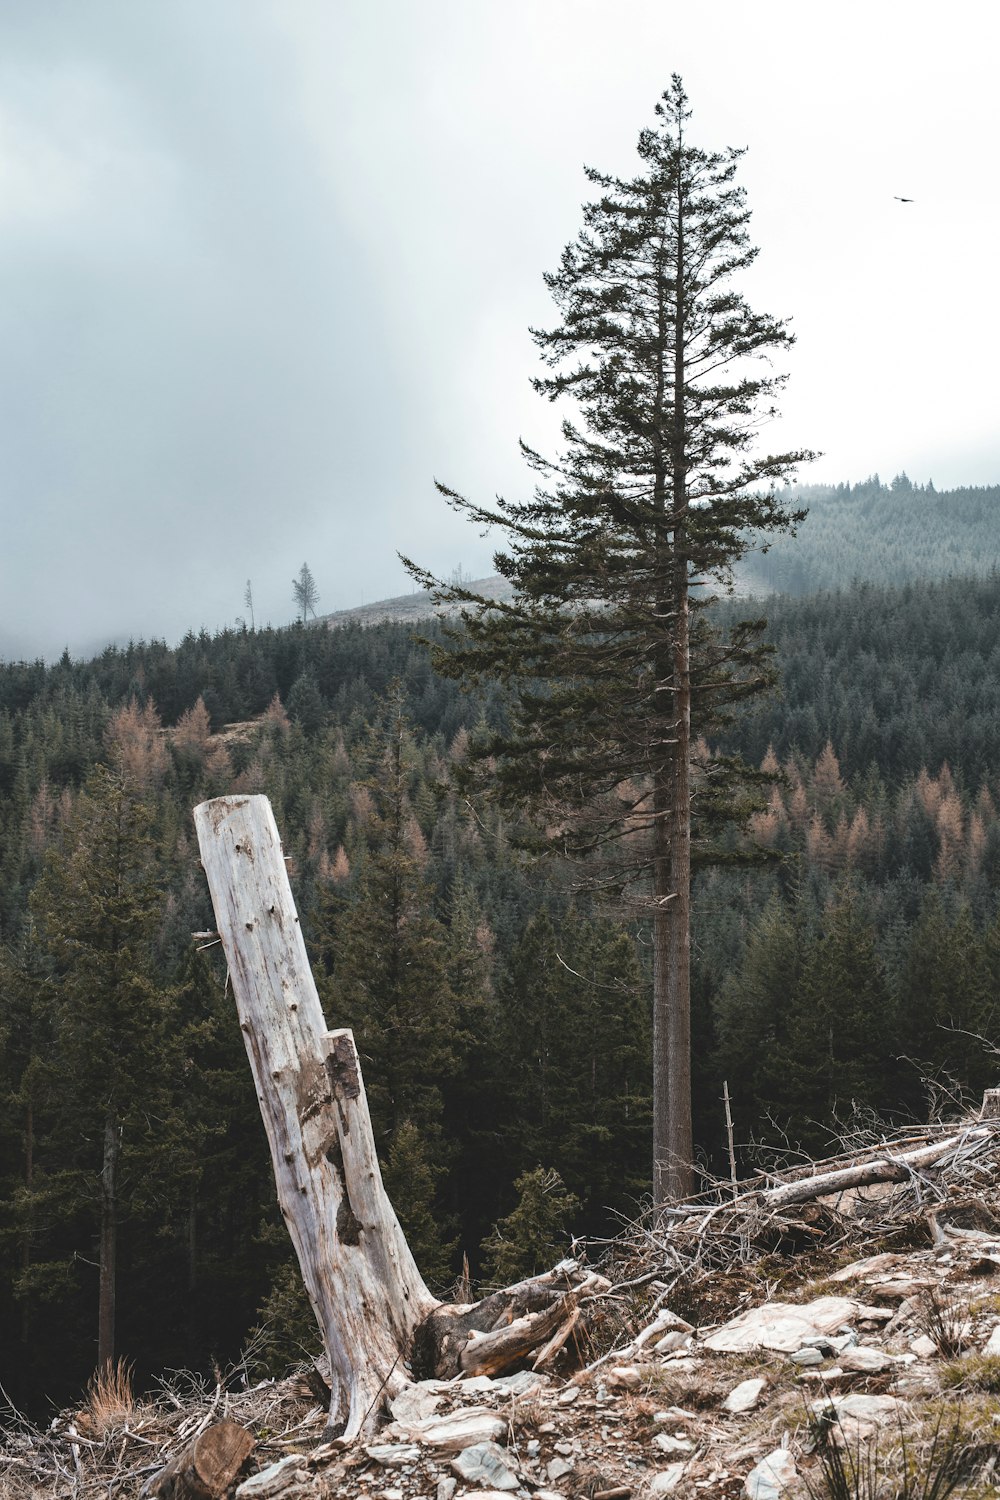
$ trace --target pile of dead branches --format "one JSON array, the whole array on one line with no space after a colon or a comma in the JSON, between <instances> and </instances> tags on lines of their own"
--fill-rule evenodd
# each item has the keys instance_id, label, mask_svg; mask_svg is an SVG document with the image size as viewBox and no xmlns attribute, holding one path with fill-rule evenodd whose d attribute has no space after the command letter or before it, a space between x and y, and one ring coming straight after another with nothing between
<instances>
[{"instance_id":1,"label":"pile of dead branches","mask_svg":"<svg viewBox=\"0 0 1000 1500\"><path fill-rule=\"evenodd\" d=\"M810 1250L828 1253L905 1241L931 1245L942 1252L969 1245L1000 1266L1000 1119L983 1119L852 1141L851 1148L824 1160L762 1173L744 1182L717 1183L692 1201L645 1214L610 1241L590 1243L588 1250L602 1275L569 1261L525 1287L563 1277L569 1289L562 1306L522 1309L508 1288L493 1333L467 1328L469 1307L446 1307L449 1328L473 1360L466 1374L511 1361L483 1357L497 1343L506 1355L522 1354L521 1363L557 1362L563 1375L631 1348L679 1323L677 1308L700 1298L698 1293L746 1281L741 1294L750 1293L763 1265ZM188 1374L165 1380L154 1394L137 1399L122 1368L93 1383L79 1409L61 1414L42 1432L0 1398L0 1500L55 1493L78 1500L134 1498L171 1457L219 1422L237 1423L252 1439L256 1466L314 1447L325 1438L328 1393L317 1369L247 1388L237 1371L206 1383ZM543 1352L521 1330L532 1317L547 1319ZM470 1310L491 1310L489 1299Z\"/></svg>"},{"instance_id":2,"label":"pile of dead branches","mask_svg":"<svg viewBox=\"0 0 1000 1500\"><path fill-rule=\"evenodd\" d=\"M722 1273L753 1265L768 1256L794 1254L813 1249L834 1253L852 1245L907 1239L944 1246L950 1241L973 1238L996 1243L1000 1255L1000 1120L982 1119L874 1137L832 1157L775 1172L763 1172L743 1183L718 1183L692 1201L647 1214L625 1227L615 1239L591 1246L612 1283L612 1297L644 1291L663 1304L680 1284L689 1290Z\"/></svg>"},{"instance_id":3,"label":"pile of dead branches","mask_svg":"<svg viewBox=\"0 0 1000 1500\"><path fill-rule=\"evenodd\" d=\"M162 1470L168 1458L221 1420L236 1423L253 1437L257 1461L270 1462L298 1449L310 1450L321 1440L327 1420L325 1405L319 1405L306 1377L298 1374L279 1382L270 1379L248 1388L220 1378L213 1385L185 1372L163 1381L152 1395L135 1398L127 1371L121 1365L104 1378L96 1377L79 1409L58 1415L45 1430L39 1430L0 1395L0 1500L22 1500L39 1494L67 1496L75 1500L111 1500L138 1497L147 1481Z\"/></svg>"}]
</instances>

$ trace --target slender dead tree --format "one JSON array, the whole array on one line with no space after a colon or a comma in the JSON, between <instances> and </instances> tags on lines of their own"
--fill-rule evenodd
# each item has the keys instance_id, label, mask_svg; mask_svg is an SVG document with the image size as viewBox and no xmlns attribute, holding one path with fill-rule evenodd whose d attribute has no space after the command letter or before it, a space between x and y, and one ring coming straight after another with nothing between
<instances>
[{"instance_id":1,"label":"slender dead tree","mask_svg":"<svg viewBox=\"0 0 1000 1500\"><path fill-rule=\"evenodd\" d=\"M296 578L292 579L293 596L303 624L310 615L316 616L316 605L319 599L318 588L308 564L304 562Z\"/></svg>"}]
</instances>

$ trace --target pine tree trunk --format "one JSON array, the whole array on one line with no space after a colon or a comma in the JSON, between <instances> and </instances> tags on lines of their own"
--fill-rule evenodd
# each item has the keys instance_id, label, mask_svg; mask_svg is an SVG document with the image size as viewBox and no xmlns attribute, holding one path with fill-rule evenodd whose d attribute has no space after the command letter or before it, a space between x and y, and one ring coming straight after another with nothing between
<instances>
[{"instance_id":1,"label":"pine tree trunk","mask_svg":"<svg viewBox=\"0 0 1000 1500\"><path fill-rule=\"evenodd\" d=\"M109 1110L105 1121L103 1158L100 1188L101 1213L100 1218L98 1345L97 1366L100 1371L109 1368L114 1360L115 1336L116 1292L117 1192L121 1137L119 1124L113 1110Z\"/></svg>"},{"instance_id":2,"label":"pine tree trunk","mask_svg":"<svg viewBox=\"0 0 1000 1500\"><path fill-rule=\"evenodd\" d=\"M669 1095L667 1104L669 1155L665 1198L683 1198L693 1192L691 1067L690 971L691 864L691 711L688 498L688 451L686 369L687 298L685 252L686 187L681 169L683 121L679 121L676 244L674 275L673 384L673 414L671 440L673 619L672 685L675 728L669 825L671 902L668 908L669 929L666 1030L670 1064Z\"/></svg>"},{"instance_id":3,"label":"pine tree trunk","mask_svg":"<svg viewBox=\"0 0 1000 1500\"><path fill-rule=\"evenodd\" d=\"M406 1380L402 1365L416 1328L438 1304L422 1280L383 1187L356 1049L350 1030L328 1031L307 959L270 805L264 796L220 798L197 807L194 814L200 848L270 1148L280 1204L332 1368L330 1426L349 1439L375 1425L380 1404L394 1395Z\"/></svg>"},{"instance_id":4,"label":"pine tree trunk","mask_svg":"<svg viewBox=\"0 0 1000 1500\"><path fill-rule=\"evenodd\" d=\"M669 906L671 902L668 785L663 777L657 776L654 787L653 864L653 890L654 906L652 922L653 976L653 1202L658 1209L672 1197L670 1114L672 1056L669 1025L670 1003L670 961L671 925Z\"/></svg>"},{"instance_id":5,"label":"pine tree trunk","mask_svg":"<svg viewBox=\"0 0 1000 1500\"><path fill-rule=\"evenodd\" d=\"M674 896L666 910L669 924L666 1031L670 1062L667 1125L669 1152L665 1197L676 1199L686 1197L693 1191L693 1160L691 1056L690 937L691 902L691 706L688 602L686 596L679 600L674 672L676 732L670 815L670 888Z\"/></svg>"},{"instance_id":6,"label":"pine tree trunk","mask_svg":"<svg viewBox=\"0 0 1000 1500\"><path fill-rule=\"evenodd\" d=\"M31 1264L34 1209L33 1195L34 1179L34 1120L33 1099L30 1090L26 1102L25 1127L25 1214L21 1250L21 1267L24 1290L22 1295L21 1318L21 1343L26 1352L29 1346L31 1329L31 1299L28 1289L28 1274Z\"/></svg>"}]
</instances>

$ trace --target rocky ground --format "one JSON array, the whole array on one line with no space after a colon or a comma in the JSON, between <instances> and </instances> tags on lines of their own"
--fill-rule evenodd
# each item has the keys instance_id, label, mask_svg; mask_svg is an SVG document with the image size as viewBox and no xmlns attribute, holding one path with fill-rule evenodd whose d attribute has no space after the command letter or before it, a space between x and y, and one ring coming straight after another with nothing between
<instances>
[{"instance_id":1,"label":"rocky ground","mask_svg":"<svg viewBox=\"0 0 1000 1500\"><path fill-rule=\"evenodd\" d=\"M765 1300L715 1327L693 1327L663 1308L642 1344L564 1381L532 1375L412 1385L392 1404L392 1422L372 1441L346 1456L320 1452L304 1462L294 1455L239 1488L239 1500L268 1495L371 1496L383 1500L456 1500L514 1495L542 1500L579 1496L592 1500L663 1495L748 1496L758 1500L825 1490L816 1438L830 1422L851 1455L861 1443L881 1445L888 1471L906 1433L915 1456L940 1422L960 1424L967 1474L987 1483L1000 1448L1000 1406L992 1392L1000 1389L1000 1244L984 1236L955 1249L876 1254L840 1268L819 1283L804 1283L793 1300Z\"/></svg>"},{"instance_id":2,"label":"rocky ground","mask_svg":"<svg viewBox=\"0 0 1000 1500\"><path fill-rule=\"evenodd\" d=\"M1000 1494L1000 1334L1000 1227L993 1180L972 1194L926 1175L922 1189L873 1187L853 1205L880 1203L881 1244L844 1232L843 1204L817 1228L815 1204L801 1221L814 1237L803 1250L788 1238L768 1253L735 1257L731 1269L685 1270L671 1283L652 1273L619 1280L558 1371L411 1383L393 1400L380 1429L347 1449L324 1440L325 1413L309 1373L243 1390L211 1387L164 1391L149 1401L95 1399L39 1434L12 1417L0 1438L0 1497L61 1496L130 1500L182 1444L223 1417L245 1427L255 1446L239 1478L235 1500L320 1500L343 1496L390 1500L494 1500L503 1495L528 1500L639 1500L656 1495L737 1497L854 1496L867 1500ZM882 1484L906 1468L925 1477L944 1467L954 1488L908 1490ZM831 1453L844 1465L863 1469L853 1489L830 1489ZM1000 1143L996 1134L977 1158L981 1175ZM703 1227L697 1255L708 1261Z\"/></svg>"}]
</instances>

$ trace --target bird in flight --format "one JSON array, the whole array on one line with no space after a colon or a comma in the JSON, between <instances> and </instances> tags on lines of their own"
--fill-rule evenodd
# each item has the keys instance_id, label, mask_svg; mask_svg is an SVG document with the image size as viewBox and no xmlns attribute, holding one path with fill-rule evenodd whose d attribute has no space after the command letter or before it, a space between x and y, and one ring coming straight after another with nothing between
<instances>
[{"instance_id":1,"label":"bird in flight","mask_svg":"<svg viewBox=\"0 0 1000 1500\"><path fill-rule=\"evenodd\" d=\"M914 199L906 197L902 197L899 195L894 195L895 200L904 203L911 203L915 201Z\"/></svg>"}]
</instances>

